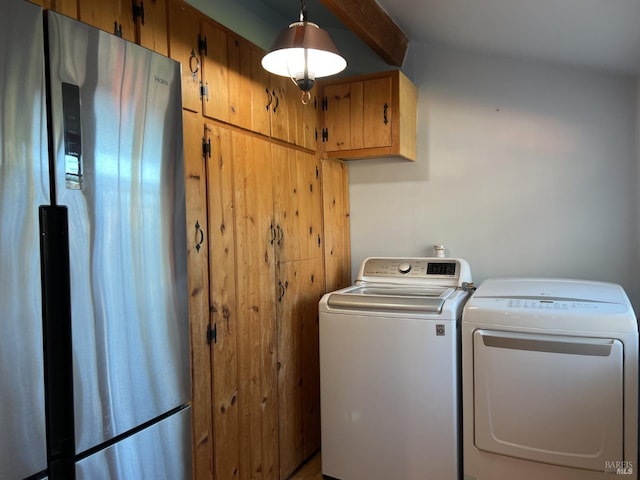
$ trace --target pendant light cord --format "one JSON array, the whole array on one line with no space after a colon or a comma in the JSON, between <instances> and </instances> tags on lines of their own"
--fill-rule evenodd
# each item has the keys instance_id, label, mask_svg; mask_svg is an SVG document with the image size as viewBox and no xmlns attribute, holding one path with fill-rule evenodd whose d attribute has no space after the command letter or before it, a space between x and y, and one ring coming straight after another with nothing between
<instances>
[{"instance_id":1,"label":"pendant light cord","mask_svg":"<svg viewBox=\"0 0 640 480\"><path fill-rule=\"evenodd\" d=\"M307 13L306 4L305 0L301 0L301 4L300 21L303 22L307 22Z\"/></svg>"},{"instance_id":2,"label":"pendant light cord","mask_svg":"<svg viewBox=\"0 0 640 480\"><path fill-rule=\"evenodd\" d=\"M308 50L305 48L303 53L304 57L304 69L303 73L304 77L304 84L306 85L309 79L308 62ZM301 0L301 4L300 21L306 23L307 21L307 15L306 2L305 0ZM304 94L303 96L303 104L304 102Z\"/></svg>"}]
</instances>

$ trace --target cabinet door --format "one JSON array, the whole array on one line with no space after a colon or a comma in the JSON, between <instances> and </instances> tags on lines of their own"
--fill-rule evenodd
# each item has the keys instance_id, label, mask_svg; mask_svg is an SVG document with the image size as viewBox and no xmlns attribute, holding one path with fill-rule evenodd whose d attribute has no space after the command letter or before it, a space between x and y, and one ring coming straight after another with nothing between
<instances>
[{"instance_id":1,"label":"cabinet door","mask_svg":"<svg viewBox=\"0 0 640 480\"><path fill-rule=\"evenodd\" d=\"M33 0L33 3L39 5L45 9L50 9L70 17L77 19L78 11L77 0Z\"/></svg>"},{"instance_id":2,"label":"cabinet door","mask_svg":"<svg viewBox=\"0 0 640 480\"><path fill-rule=\"evenodd\" d=\"M100 0L79 0L78 11L80 21L94 26L100 29L120 36L132 42L136 42L135 25L133 18L132 4L130 0L114 0L107 2Z\"/></svg>"},{"instance_id":3,"label":"cabinet door","mask_svg":"<svg viewBox=\"0 0 640 480\"><path fill-rule=\"evenodd\" d=\"M209 322L209 251L207 209L207 190L205 164L202 152L203 124L198 115L187 111L183 111L184 152L185 158L185 195L186 199L188 264L189 303L192 357L192 393L194 462L193 469L195 479L210 478L213 464L211 446L214 442L211 412L211 365L210 349L207 343L207 326Z\"/></svg>"},{"instance_id":4,"label":"cabinet door","mask_svg":"<svg viewBox=\"0 0 640 480\"><path fill-rule=\"evenodd\" d=\"M297 102L295 102L298 108L297 120L296 137L295 144L314 151L317 149L317 142L316 138L317 128L317 90L315 87L310 92L311 96L306 104L302 102L301 93Z\"/></svg>"},{"instance_id":5,"label":"cabinet door","mask_svg":"<svg viewBox=\"0 0 640 480\"><path fill-rule=\"evenodd\" d=\"M322 127L320 148L331 158L356 159L383 157L399 157L415 161L416 153L417 88L401 71L395 70L338 80L335 84L331 81L321 82L322 96L322 109L320 113Z\"/></svg>"},{"instance_id":6,"label":"cabinet door","mask_svg":"<svg viewBox=\"0 0 640 480\"><path fill-rule=\"evenodd\" d=\"M207 44L206 52L202 54L203 64L203 84L207 92L203 99L203 114L208 117L220 120L224 122L229 122L229 117L228 66L227 35L226 31L211 22L202 20L202 35Z\"/></svg>"},{"instance_id":7,"label":"cabinet door","mask_svg":"<svg viewBox=\"0 0 640 480\"><path fill-rule=\"evenodd\" d=\"M325 264L326 291L334 291L351 285L350 231L349 208L348 171L343 161L335 159L323 159L321 165L323 209L324 258Z\"/></svg>"},{"instance_id":8,"label":"cabinet door","mask_svg":"<svg viewBox=\"0 0 640 480\"><path fill-rule=\"evenodd\" d=\"M211 283L210 290L211 320L216 332L216 339L212 346L213 352L211 367L213 374L213 407L215 442L205 447L214 449L215 467L214 478L218 480L230 480L237 479L240 468L240 436L239 427L237 340L239 320L238 310L236 306L236 269L234 211L232 136L230 130L220 127L208 126L208 140L211 146L211 154L207 162L207 173L210 252L210 273Z\"/></svg>"},{"instance_id":9,"label":"cabinet door","mask_svg":"<svg viewBox=\"0 0 640 480\"><path fill-rule=\"evenodd\" d=\"M277 239L276 238L278 262L322 257L322 196L318 161L315 155L276 145L272 146L274 170L274 212L276 221Z\"/></svg>"},{"instance_id":10,"label":"cabinet door","mask_svg":"<svg viewBox=\"0 0 640 480\"><path fill-rule=\"evenodd\" d=\"M298 261L278 263L278 283L279 293L277 306L278 352L278 379L280 478L288 478L294 470L320 446L319 350L318 337L318 311L317 306L324 289L321 257Z\"/></svg>"},{"instance_id":11,"label":"cabinet door","mask_svg":"<svg viewBox=\"0 0 640 480\"><path fill-rule=\"evenodd\" d=\"M252 120L251 117L252 92L251 87L252 60L251 47L247 41L230 34L227 41L229 78L228 76L229 104L229 122L240 127L247 129L251 129Z\"/></svg>"},{"instance_id":12,"label":"cabinet door","mask_svg":"<svg viewBox=\"0 0 640 480\"><path fill-rule=\"evenodd\" d=\"M136 3L141 7L141 14L137 16L136 20L138 36L138 44L168 57L167 11L166 0L137 0Z\"/></svg>"},{"instance_id":13,"label":"cabinet door","mask_svg":"<svg viewBox=\"0 0 640 480\"><path fill-rule=\"evenodd\" d=\"M326 151L334 151L345 150L359 147L352 147L351 130L351 116L352 112L351 99L351 83L337 84L327 85L324 89L324 96L326 99L326 106L324 112L324 130L328 136L322 140Z\"/></svg>"},{"instance_id":14,"label":"cabinet door","mask_svg":"<svg viewBox=\"0 0 640 480\"><path fill-rule=\"evenodd\" d=\"M366 148L385 147L391 145L392 115L393 115L391 95L392 97L392 81L390 77L382 77L363 81L363 102L361 111L362 124L352 125L352 129L362 132L364 143L362 146L351 148Z\"/></svg>"},{"instance_id":15,"label":"cabinet door","mask_svg":"<svg viewBox=\"0 0 640 480\"><path fill-rule=\"evenodd\" d=\"M251 51L252 60L251 65L251 110L252 124L251 129L268 137L271 133L271 109L274 104L274 99L273 94L270 88L270 74L261 66L261 59L265 53L254 47Z\"/></svg>"},{"instance_id":16,"label":"cabinet door","mask_svg":"<svg viewBox=\"0 0 640 480\"><path fill-rule=\"evenodd\" d=\"M291 144L297 144L298 138L298 132L301 128L302 119L301 98L301 91L293 81L289 78L282 78L281 95L280 101L283 114L286 118L284 125L285 130L282 137L277 137Z\"/></svg>"},{"instance_id":17,"label":"cabinet door","mask_svg":"<svg viewBox=\"0 0 640 480\"><path fill-rule=\"evenodd\" d=\"M588 470L602 471L608 460L624 458L624 397L623 344L619 339L596 338L498 331L480 329L473 332L473 358L474 446L482 451L536 462Z\"/></svg>"},{"instance_id":18,"label":"cabinet door","mask_svg":"<svg viewBox=\"0 0 640 480\"><path fill-rule=\"evenodd\" d=\"M179 0L168 0L169 50L170 57L180 62L182 66L182 93L183 107L194 112L200 112L202 107L200 87L201 83L201 62L198 43L200 24L200 16L199 12L187 4Z\"/></svg>"},{"instance_id":19,"label":"cabinet door","mask_svg":"<svg viewBox=\"0 0 640 480\"><path fill-rule=\"evenodd\" d=\"M237 355L239 380L238 395L240 442L240 478L277 479L279 470L278 459L278 413L277 398L275 312L275 271L274 248L272 176L270 142L256 137L234 132L232 136L233 156L234 195L237 278Z\"/></svg>"},{"instance_id":20,"label":"cabinet door","mask_svg":"<svg viewBox=\"0 0 640 480\"><path fill-rule=\"evenodd\" d=\"M270 90L272 97L270 123L271 121L271 137L285 141L289 141L289 116L287 92L292 81L288 78L273 75L269 75L270 83Z\"/></svg>"}]
</instances>

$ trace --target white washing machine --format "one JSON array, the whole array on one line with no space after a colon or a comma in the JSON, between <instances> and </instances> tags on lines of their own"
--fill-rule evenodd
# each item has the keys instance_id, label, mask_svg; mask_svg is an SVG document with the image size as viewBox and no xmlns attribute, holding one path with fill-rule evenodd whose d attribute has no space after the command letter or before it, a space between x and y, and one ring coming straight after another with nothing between
<instances>
[{"instance_id":1,"label":"white washing machine","mask_svg":"<svg viewBox=\"0 0 640 480\"><path fill-rule=\"evenodd\" d=\"M464 480L588 480L620 478L637 478L638 416L638 330L636 317L624 290L617 284L574 280L573 279L494 279L483 281L465 307L462 324L463 429Z\"/></svg>"},{"instance_id":2,"label":"white washing machine","mask_svg":"<svg viewBox=\"0 0 640 480\"><path fill-rule=\"evenodd\" d=\"M319 304L322 456L322 471L325 478L344 480L455 480L461 476L459 409L459 323L471 280L470 268L465 260L451 258L368 258L361 265L355 285L323 296Z\"/></svg>"}]
</instances>

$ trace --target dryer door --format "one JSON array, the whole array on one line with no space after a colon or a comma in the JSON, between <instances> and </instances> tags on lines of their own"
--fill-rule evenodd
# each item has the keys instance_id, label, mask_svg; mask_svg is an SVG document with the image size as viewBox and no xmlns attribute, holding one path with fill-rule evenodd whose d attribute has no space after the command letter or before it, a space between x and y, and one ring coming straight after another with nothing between
<instances>
[{"instance_id":1,"label":"dryer door","mask_svg":"<svg viewBox=\"0 0 640 480\"><path fill-rule=\"evenodd\" d=\"M534 334L484 330L476 330L473 335L474 380L474 441L477 448L489 452L546 463L600 471L605 470L605 462L623 460L623 345L619 340L609 339Z\"/></svg>"}]
</instances>

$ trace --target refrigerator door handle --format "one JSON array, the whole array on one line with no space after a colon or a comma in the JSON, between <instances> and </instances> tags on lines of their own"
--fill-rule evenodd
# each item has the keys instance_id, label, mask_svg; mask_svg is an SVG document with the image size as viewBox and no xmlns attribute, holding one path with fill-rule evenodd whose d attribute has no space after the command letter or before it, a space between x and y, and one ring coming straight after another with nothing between
<instances>
[{"instance_id":1,"label":"refrigerator door handle","mask_svg":"<svg viewBox=\"0 0 640 480\"><path fill-rule=\"evenodd\" d=\"M68 212L65 206L47 206L39 206L41 267L43 299L43 329L45 341L44 348L45 393L45 405L47 420L49 479L75 480L74 452L75 448L74 429L73 380L69 252L68 225Z\"/></svg>"}]
</instances>

